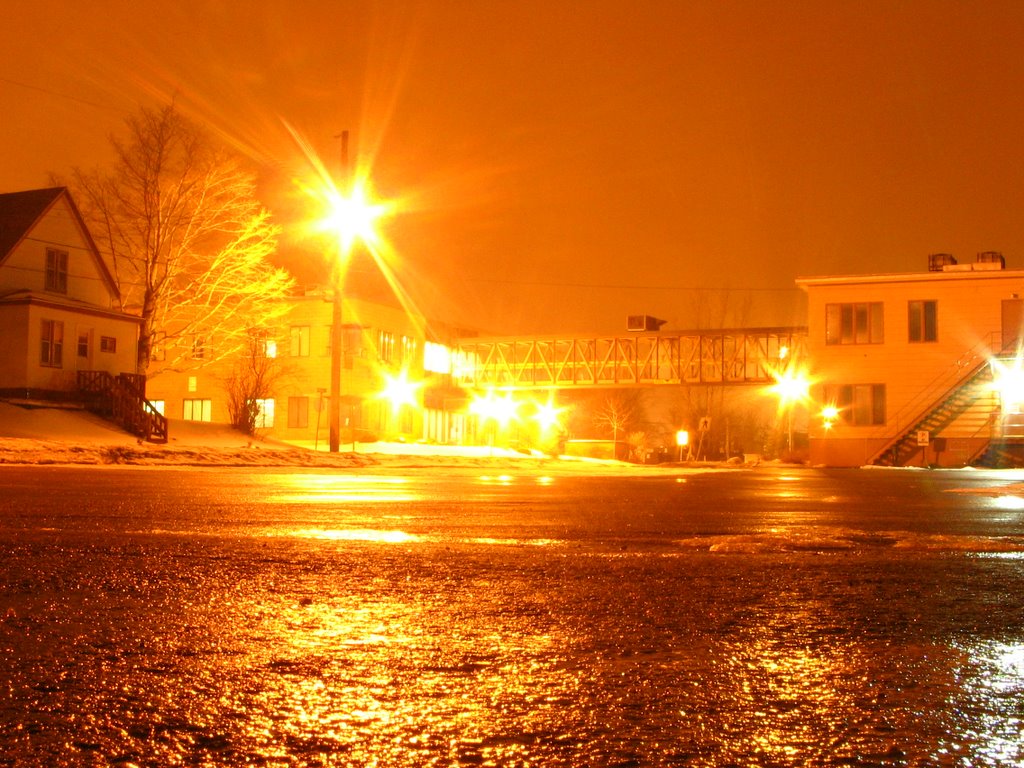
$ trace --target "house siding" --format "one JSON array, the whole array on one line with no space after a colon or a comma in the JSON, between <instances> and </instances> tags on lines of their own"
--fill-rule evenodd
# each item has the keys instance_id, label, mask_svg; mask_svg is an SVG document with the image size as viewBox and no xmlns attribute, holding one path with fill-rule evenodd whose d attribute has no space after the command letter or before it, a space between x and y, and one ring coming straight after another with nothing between
<instances>
[{"instance_id":1,"label":"house siding","mask_svg":"<svg viewBox=\"0 0 1024 768\"><path fill-rule=\"evenodd\" d=\"M867 463L896 435L912 427L926 407L935 402L972 368L1003 349L1003 302L1024 295L1024 272L995 270L923 273L918 275L807 279L798 281L808 292L808 353L816 383L812 389L813 400L823 408L828 387L843 384L881 384L885 386L885 424L856 426L838 421L827 430L821 419L812 419L809 429L810 461L817 464L851 466ZM932 438L943 438L946 456L935 456L936 448L921 446L920 462L961 464L989 439L986 426L997 403L988 396ZM826 305L875 302L883 304L884 340L877 344L827 344L825 333ZM910 301L936 301L937 311L937 336L935 341L910 342L908 335L908 305Z\"/></svg>"}]
</instances>

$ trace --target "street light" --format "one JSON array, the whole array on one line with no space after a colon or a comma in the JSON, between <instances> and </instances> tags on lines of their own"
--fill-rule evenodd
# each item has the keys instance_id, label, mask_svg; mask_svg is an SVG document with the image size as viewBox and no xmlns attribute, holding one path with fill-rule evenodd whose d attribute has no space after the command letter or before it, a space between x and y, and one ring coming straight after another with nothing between
<instances>
[{"instance_id":1,"label":"street light","mask_svg":"<svg viewBox=\"0 0 1024 768\"><path fill-rule=\"evenodd\" d=\"M377 220L389 212L390 204L374 201L365 177L349 181L348 142L348 131L341 133L343 181L341 190L329 176L321 170L321 183L316 189L306 190L319 201L326 212L314 223L315 229L334 236L337 247L331 267L331 280L333 291L331 337L329 440L329 452L338 452L340 448L341 370L343 339L342 293L345 268L357 244L361 242L368 248L376 261L380 242L375 226Z\"/></svg>"},{"instance_id":2,"label":"street light","mask_svg":"<svg viewBox=\"0 0 1024 768\"><path fill-rule=\"evenodd\" d=\"M782 369L770 372L776 382L769 388L779 399L779 412L786 411L787 418L788 446L789 451L793 451L793 409L795 405L808 399L811 383L805 370L793 365L789 365Z\"/></svg>"}]
</instances>

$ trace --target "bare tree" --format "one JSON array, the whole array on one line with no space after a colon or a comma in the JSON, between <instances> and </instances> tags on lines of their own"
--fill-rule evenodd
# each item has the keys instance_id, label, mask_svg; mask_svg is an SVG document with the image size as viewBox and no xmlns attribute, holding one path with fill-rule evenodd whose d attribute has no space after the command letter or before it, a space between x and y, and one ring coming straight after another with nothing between
<instances>
[{"instance_id":1,"label":"bare tree","mask_svg":"<svg viewBox=\"0 0 1024 768\"><path fill-rule=\"evenodd\" d=\"M143 109L126 120L127 139L111 138L116 160L110 172L74 170L73 191L101 251L108 256L126 308L142 315L136 370L152 375L161 368L180 370L197 367L244 350L250 330L269 327L286 309L282 300L293 282L288 274L266 262L275 247L279 229L255 197L255 176L170 105L158 110Z\"/></svg>"},{"instance_id":2,"label":"bare tree","mask_svg":"<svg viewBox=\"0 0 1024 768\"><path fill-rule=\"evenodd\" d=\"M624 432L638 420L640 408L640 400L639 393L634 390L619 390L608 395L594 415L594 422L596 426L610 430L612 434L613 441L618 442L620 433Z\"/></svg>"},{"instance_id":3,"label":"bare tree","mask_svg":"<svg viewBox=\"0 0 1024 768\"><path fill-rule=\"evenodd\" d=\"M234 427L249 435L254 435L261 424L261 414L280 380L286 375L286 371L273 352L274 346L267 333L253 331L248 334L246 352L235 357L231 371L224 381L224 388L227 394L229 416Z\"/></svg>"}]
</instances>

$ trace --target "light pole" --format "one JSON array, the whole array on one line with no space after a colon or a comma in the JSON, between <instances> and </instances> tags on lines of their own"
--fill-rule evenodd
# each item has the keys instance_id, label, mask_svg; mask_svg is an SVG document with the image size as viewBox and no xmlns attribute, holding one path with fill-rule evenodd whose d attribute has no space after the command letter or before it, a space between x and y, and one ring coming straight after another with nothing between
<instances>
[{"instance_id":1,"label":"light pole","mask_svg":"<svg viewBox=\"0 0 1024 768\"><path fill-rule=\"evenodd\" d=\"M340 450L341 421L343 334L343 295L344 269L357 242L363 242L377 261L378 238L374 222L389 209L388 205L371 201L365 183L351 178L348 154L348 131L343 131L340 136L342 140L342 188L346 194L339 192L337 186L331 184L324 196L330 213L318 226L331 232L337 241L332 267L331 278L333 295L332 304L330 382L329 449L332 453Z\"/></svg>"}]
</instances>

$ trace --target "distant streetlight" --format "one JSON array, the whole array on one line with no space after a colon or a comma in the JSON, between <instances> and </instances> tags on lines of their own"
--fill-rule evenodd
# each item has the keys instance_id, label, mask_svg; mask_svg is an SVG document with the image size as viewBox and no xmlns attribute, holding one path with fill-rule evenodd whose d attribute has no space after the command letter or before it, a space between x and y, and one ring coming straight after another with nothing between
<instances>
[{"instance_id":1,"label":"distant streetlight","mask_svg":"<svg viewBox=\"0 0 1024 768\"><path fill-rule=\"evenodd\" d=\"M771 372L775 382L769 389L779 398L779 406L780 412L785 411L787 416L788 450L793 451L793 410L796 404L808 400L811 383L805 370L791 365L781 370Z\"/></svg>"}]
</instances>

